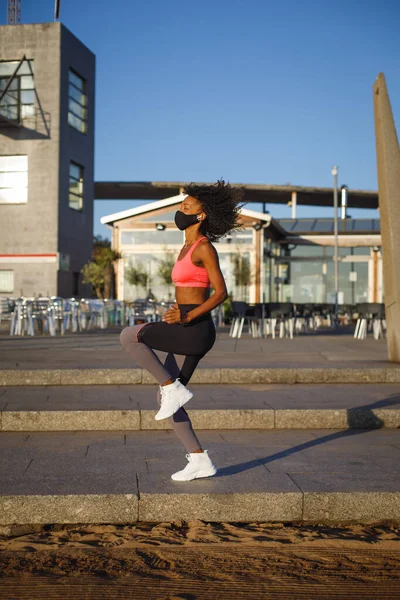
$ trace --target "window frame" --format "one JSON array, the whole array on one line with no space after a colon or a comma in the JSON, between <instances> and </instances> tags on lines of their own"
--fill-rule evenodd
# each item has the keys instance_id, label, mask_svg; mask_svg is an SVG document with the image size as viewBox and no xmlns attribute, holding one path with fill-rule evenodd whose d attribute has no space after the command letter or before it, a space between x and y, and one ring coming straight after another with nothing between
<instances>
[{"instance_id":1,"label":"window frame","mask_svg":"<svg viewBox=\"0 0 400 600\"><path fill-rule=\"evenodd\" d=\"M15 287L15 285L14 270L6 269L0 269L0 293L14 293ZM4 273L11 273L11 281L12 289L3 289L2 287L1 274Z\"/></svg>"},{"instance_id":2,"label":"window frame","mask_svg":"<svg viewBox=\"0 0 400 600\"><path fill-rule=\"evenodd\" d=\"M84 197L85 189L85 179L84 181L85 167L76 162L71 160L69 162L69 177L68 200L68 205L70 209L79 212L83 212ZM82 193L78 194L71 190L71 179L74 181L82 184ZM76 208L70 204L70 199L71 194L76 198L80 199L80 208ZM81 176L79 180L71 174L71 166L79 168Z\"/></svg>"},{"instance_id":3,"label":"window frame","mask_svg":"<svg viewBox=\"0 0 400 600\"><path fill-rule=\"evenodd\" d=\"M17 89L9 88L5 96L16 94L16 101L15 105L8 105L11 106L16 106L17 110L17 115L15 118L8 115L5 112L7 108L6 105L0 105L0 113L6 118L15 123L21 123L23 120L34 117L35 109L35 90L34 69L34 59L26 59L28 66L28 73L20 72L22 65L17 73L13 78L12 81L17 83ZM33 92L33 102L25 103L21 103L22 92ZM28 78L28 77L32 79L32 87L22 87L22 79ZM5 82L5 88L10 79L11 75L0 75L0 83L3 79ZM0 65L2 64L17 65L19 61L0 60ZM32 107L32 113L27 115L22 115L23 111L23 107ZM0 94L2 91L0 85Z\"/></svg>"},{"instance_id":4,"label":"window frame","mask_svg":"<svg viewBox=\"0 0 400 600\"><path fill-rule=\"evenodd\" d=\"M68 124L76 130L85 135L88 133L88 103L87 84L87 80L77 73L74 69L70 67L68 75ZM72 100L75 104L79 105L82 110L85 111L85 116L83 117L75 112L70 108L70 100ZM83 104L71 95L70 91L71 87L79 92L79 94L85 98L85 104ZM82 81L82 90L72 81L70 76L71 74L78 78ZM81 123L81 128L79 128L71 122L70 115Z\"/></svg>"},{"instance_id":5,"label":"window frame","mask_svg":"<svg viewBox=\"0 0 400 600\"><path fill-rule=\"evenodd\" d=\"M28 200L29 166L28 154L13 154L11 155L0 155L0 174L13 174L17 173L26 175L26 186L0 186L0 191L5 190L17 190L24 191L24 197L23 201L18 202L12 201L2 201L0 195L0 205L23 204L27 204ZM1 170L1 158L16 158L21 157L26 159L26 170L18 170L14 171L8 170Z\"/></svg>"}]
</instances>

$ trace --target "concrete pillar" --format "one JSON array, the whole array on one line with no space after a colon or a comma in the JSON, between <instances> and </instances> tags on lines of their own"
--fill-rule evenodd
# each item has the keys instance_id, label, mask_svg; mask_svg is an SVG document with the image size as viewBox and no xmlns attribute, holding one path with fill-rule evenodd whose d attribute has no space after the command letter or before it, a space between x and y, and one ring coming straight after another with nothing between
<instances>
[{"instance_id":1,"label":"concrete pillar","mask_svg":"<svg viewBox=\"0 0 400 600\"><path fill-rule=\"evenodd\" d=\"M400 220L400 150L384 74L380 72L373 86L378 183L383 264L384 288L387 328L387 343L389 360L400 363Z\"/></svg>"}]
</instances>

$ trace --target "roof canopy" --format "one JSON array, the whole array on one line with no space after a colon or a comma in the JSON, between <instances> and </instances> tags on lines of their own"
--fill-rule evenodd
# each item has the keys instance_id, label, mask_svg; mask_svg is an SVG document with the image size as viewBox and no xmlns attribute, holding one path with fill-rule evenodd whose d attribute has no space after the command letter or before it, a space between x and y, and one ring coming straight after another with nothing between
<instances>
[{"instance_id":1,"label":"roof canopy","mask_svg":"<svg viewBox=\"0 0 400 600\"><path fill-rule=\"evenodd\" d=\"M286 186L254 184L231 184L235 186L243 186L245 190L244 201L254 203L269 203L286 204L292 200L292 191L297 193L297 204L301 205L322 206L333 206L333 188L306 187L286 185ZM112 200L159 200L170 196L178 195L187 183L183 182L113 182L95 182L95 199ZM378 193L374 191L353 190L348 189L348 207L353 208L363 208L376 209L378 205Z\"/></svg>"}]
</instances>

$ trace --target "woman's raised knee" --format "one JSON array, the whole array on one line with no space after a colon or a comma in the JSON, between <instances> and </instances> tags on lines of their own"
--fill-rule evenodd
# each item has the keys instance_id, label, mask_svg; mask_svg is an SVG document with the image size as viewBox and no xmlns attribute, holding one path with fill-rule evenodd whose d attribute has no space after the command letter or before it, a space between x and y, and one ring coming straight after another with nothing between
<instances>
[{"instance_id":1,"label":"woman's raised knee","mask_svg":"<svg viewBox=\"0 0 400 600\"><path fill-rule=\"evenodd\" d=\"M120 337L120 342L123 346L130 343L135 342L137 342L137 333L142 326L141 324L138 325L128 326L124 328L121 332Z\"/></svg>"}]
</instances>

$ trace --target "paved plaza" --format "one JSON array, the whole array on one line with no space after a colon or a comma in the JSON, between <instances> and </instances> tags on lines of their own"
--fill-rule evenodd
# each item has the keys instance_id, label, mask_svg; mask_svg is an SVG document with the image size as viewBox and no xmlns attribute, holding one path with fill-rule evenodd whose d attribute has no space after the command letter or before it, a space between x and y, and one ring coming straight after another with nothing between
<instances>
[{"instance_id":1,"label":"paved plaza","mask_svg":"<svg viewBox=\"0 0 400 600\"><path fill-rule=\"evenodd\" d=\"M375 367L395 368L400 366L389 361L387 357L386 341L382 339L376 340L370 335L364 340L354 339L351 331L335 335L328 329L305 335L295 336L292 340L288 338L252 338L246 331L240 339L229 337L229 327L218 328L217 338L213 348L201 361L198 368L232 367L251 368L287 368L306 367L310 368ZM121 329L91 330L77 334L69 333L62 336L51 337L47 335L31 337L23 336L8 336L4 329L0 339L0 369L68 369L83 368L88 369L105 368L122 369L136 366L121 345L119 339ZM160 358L166 354L159 352Z\"/></svg>"},{"instance_id":2,"label":"paved plaza","mask_svg":"<svg viewBox=\"0 0 400 600\"><path fill-rule=\"evenodd\" d=\"M155 422L157 385L129 358L119 344L119 330L91 331L59 337L0 337L0 394L1 426L0 499L1 531L8 533L20 523L110 523L202 519L206 521L247 521L319 523L387 522L400 523L400 365L387 361L385 340L355 340L349 332L336 335L329 330L288 339L252 338L246 333L239 339L231 339L226 328L219 330L215 346L201 362L189 386L195 395L186 406L203 447L208 450L219 471L215 477L187 482L172 482L170 474L186 466L185 450L173 432L169 420Z\"/></svg>"}]
</instances>

